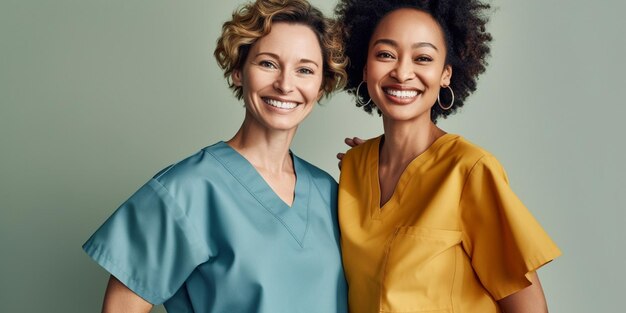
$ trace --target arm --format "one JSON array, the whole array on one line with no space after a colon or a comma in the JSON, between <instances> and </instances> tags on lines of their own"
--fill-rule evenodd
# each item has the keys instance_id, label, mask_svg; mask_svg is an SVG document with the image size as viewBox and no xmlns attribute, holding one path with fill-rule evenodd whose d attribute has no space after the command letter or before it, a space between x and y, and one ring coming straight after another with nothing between
<instances>
[{"instance_id":1,"label":"arm","mask_svg":"<svg viewBox=\"0 0 626 313\"><path fill-rule=\"evenodd\" d=\"M532 283L533 284L525 288L498 301L501 310L505 313L547 313L548 311L546 302L542 287L536 272L532 272L528 274Z\"/></svg>"},{"instance_id":2,"label":"arm","mask_svg":"<svg viewBox=\"0 0 626 313\"><path fill-rule=\"evenodd\" d=\"M103 304L102 313L147 313L151 311L153 305L140 297L114 277L111 274L107 287Z\"/></svg>"}]
</instances>

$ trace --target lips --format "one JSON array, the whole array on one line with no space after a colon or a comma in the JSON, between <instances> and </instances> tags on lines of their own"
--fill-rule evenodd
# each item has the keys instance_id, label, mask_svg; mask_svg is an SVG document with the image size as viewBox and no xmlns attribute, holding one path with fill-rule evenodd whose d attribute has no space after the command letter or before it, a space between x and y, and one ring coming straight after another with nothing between
<instances>
[{"instance_id":1,"label":"lips","mask_svg":"<svg viewBox=\"0 0 626 313\"><path fill-rule=\"evenodd\" d=\"M288 101L275 99L266 97L262 97L262 100L267 104L273 107L274 107L287 110L296 108L299 104L300 103Z\"/></svg>"}]
</instances>

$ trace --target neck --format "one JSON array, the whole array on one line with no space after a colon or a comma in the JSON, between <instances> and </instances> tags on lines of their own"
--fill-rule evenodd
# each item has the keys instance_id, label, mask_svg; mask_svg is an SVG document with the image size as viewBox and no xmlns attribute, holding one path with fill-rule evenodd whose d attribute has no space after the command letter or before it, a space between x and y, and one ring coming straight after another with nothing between
<instances>
[{"instance_id":1,"label":"neck","mask_svg":"<svg viewBox=\"0 0 626 313\"><path fill-rule=\"evenodd\" d=\"M296 132L296 128L289 130L273 130L261 125L253 118L247 114L242 125L234 137L227 141L229 145L243 156L255 167L259 170L263 170L272 173L293 172L293 167L292 160L289 153L289 147Z\"/></svg>"},{"instance_id":2,"label":"neck","mask_svg":"<svg viewBox=\"0 0 626 313\"><path fill-rule=\"evenodd\" d=\"M425 119L409 121L402 121L392 120L383 116L384 134L384 141L380 153L380 163L404 168L410 162L429 148L435 140L446 133L439 128L431 121L429 116Z\"/></svg>"}]
</instances>

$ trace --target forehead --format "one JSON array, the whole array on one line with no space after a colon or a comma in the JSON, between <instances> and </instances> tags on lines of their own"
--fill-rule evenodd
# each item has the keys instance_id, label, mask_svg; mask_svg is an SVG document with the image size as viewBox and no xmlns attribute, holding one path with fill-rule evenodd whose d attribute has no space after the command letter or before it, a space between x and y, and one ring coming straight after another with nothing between
<instances>
[{"instance_id":1,"label":"forehead","mask_svg":"<svg viewBox=\"0 0 626 313\"><path fill-rule=\"evenodd\" d=\"M443 32L437 21L428 13L416 9L408 8L402 8L393 11L383 17L375 29L369 44L373 43L379 39L390 39L396 41L401 45L406 44L412 44L418 42L429 42L439 47L445 48L445 41Z\"/></svg>"},{"instance_id":2,"label":"forehead","mask_svg":"<svg viewBox=\"0 0 626 313\"><path fill-rule=\"evenodd\" d=\"M273 53L283 58L307 59L321 62L322 58L321 48L316 34L307 25L293 23L279 22L273 24L269 33L256 41L252 47L251 52L258 53Z\"/></svg>"}]
</instances>

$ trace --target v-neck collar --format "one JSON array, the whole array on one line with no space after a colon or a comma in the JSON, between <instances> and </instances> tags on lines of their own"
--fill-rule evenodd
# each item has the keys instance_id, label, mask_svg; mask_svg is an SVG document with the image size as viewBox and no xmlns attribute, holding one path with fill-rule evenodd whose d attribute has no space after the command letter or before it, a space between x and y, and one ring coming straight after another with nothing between
<instances>
[{"instance_id":1,"label":"v-neck collar","mask_svg":"<svg viewBox=\"0 0 626 313\"><path fill-rule=\"evenodd\" d=\"M368 152L368 157L370 173L370 187L372 191L370 200L371 206L371 217L374 219L381 219L395 209L399 205L409 181L413 178L414 174L425 161L431 158L434 153L445 143L458 137L458 135L446 133L438 138L422 153L413 159L407 166L402 173L391 196L385 204L381 207L380 202L381 195L380 186L379 168L380 146L382 136L375 138Z\"/></svg>"},{"instance_id":2,"label":"v-neck collar","mask_svg":"<svg viewBox=\"0 0 626 313\"><path fill-rule=\"evenodd\" d=\"M309 196L310 192L310 177L301 160L290 151L294 166L294 170L296 175L296 181L294 197L291 207L286 204L274 191L249 161L226 143L221 141L205 149L205 150L216 158L247 191L270 213L278 220L293 237L302 248L303 242L307 231L308 225Z\"/></svg>"}]
</instances>

